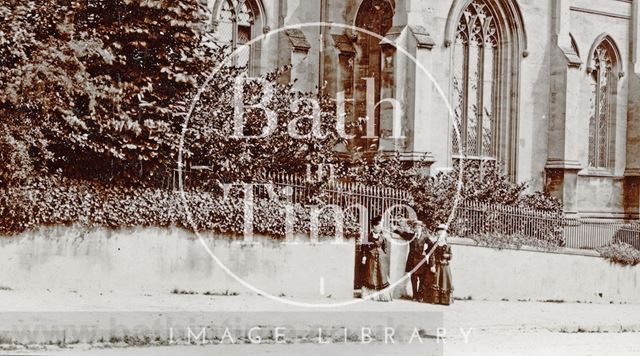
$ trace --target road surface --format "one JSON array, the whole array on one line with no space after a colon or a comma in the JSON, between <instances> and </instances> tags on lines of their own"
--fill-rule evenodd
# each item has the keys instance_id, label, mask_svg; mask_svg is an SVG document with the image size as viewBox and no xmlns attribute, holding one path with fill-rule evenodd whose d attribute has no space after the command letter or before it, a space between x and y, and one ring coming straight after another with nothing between
<instances>
[{"instance_id":1,"label":"road surface","mask_svg":"<svg viewBox=\"0 0 640 356\"><path fill-rule=\"evenodd\" d=\"M444 349L444 353L439 353L435 339L423 344L404 345L362 344L333 344L329 345L307 344L281 345L264 344L260 345L219 345L197 346L173 346L130 348L90 349L86 346L78 345L73 349L57 350L18 351L10 354L29 354L71 356L171 356L177 355L194 356L231 356L242 355L271 356L275 355L308 356L357 356L361 355L372 356L387 356L391 355L414 356L440 355L447 356L557 356L635 356L640 355L640 333L575 333L526 332L522 333L484 333L475 335L466 345L462 339L447 340L445 345L441 345Z\"/></svg>"}]
</instances>

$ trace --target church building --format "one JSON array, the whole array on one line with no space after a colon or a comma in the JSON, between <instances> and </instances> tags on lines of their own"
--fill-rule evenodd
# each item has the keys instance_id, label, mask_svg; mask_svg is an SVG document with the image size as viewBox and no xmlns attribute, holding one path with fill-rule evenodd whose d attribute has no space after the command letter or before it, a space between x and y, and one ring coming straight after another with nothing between
<instances>
[{"instance_id":1,"label":"church building","mask_svg":"<svg viewBox=\"0 0 640 356\"><path fill-rule=\"evenodd\" d=\"M431 163L431 174L450 168L462 159L479 163L496 161L515 182L529 181L533 190L545 190L564 201L568 215L613 220L638 218L640 214L640 0L210 0L211 26L214 39L238 51L235 62L247 67L252 76L291 64L289 78L299 89L322 92L335 98L348 120L367 116L369 124L364 146L375 150L399 150L406 161L426 159Z\"/></svg>"}]
</instances>

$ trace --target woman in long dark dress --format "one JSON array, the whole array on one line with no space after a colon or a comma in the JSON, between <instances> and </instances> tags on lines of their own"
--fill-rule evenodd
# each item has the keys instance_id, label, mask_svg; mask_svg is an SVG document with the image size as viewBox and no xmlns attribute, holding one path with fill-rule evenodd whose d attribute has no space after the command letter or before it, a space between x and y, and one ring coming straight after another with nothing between
<instances>
[{"instance_id":1,"label":"woman in long dark dress","mask_svg":"<svg viewBox=\"0 0 640 356\"><path fill-rule=\"evenodd\" d=\"M427 302L434 304L450 305L452 301L453 286L449 264L452 257L451 248L447 242L447 226L441 225L438 229L438 239L434 246L433 257L433 265L430 269L429 288L427 295Z\"/></svg>"},{"instance_id":2,"label":"woman in long dark dress","mask_svg":"<svg viewBox=\"0 0 640 356\"><path fill-rule=\"evenodd\" d=\"M392 300L391 291L386 289L389 287L390 259L390 244L387 239L388 232L384 231L382 218L377 217L372 220L373 229L369 234L369 239L368 244L362 244L363 255L362 262L364 265L364 279L362 289L362 298L386 302Z\"/></svg>"}]
</instances>

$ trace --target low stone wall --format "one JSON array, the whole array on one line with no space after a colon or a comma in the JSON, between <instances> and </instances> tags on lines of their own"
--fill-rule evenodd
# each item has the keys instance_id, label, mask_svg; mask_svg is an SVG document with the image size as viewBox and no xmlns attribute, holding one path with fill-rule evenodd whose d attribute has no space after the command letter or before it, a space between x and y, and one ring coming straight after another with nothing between
<instances>
[{"instance_id":1,"label":"low stone wall","mask_svg":"<svg viewBox=\"0 0 640 356\"><path fill-rule=\"evenodd\" d=\"M59 227L44 229L15 237L0 237L0 286L20 290L44 290L155 294L167 293L175 289L189 292L222 294L227 293L255 293L230 276L209 254L195 235L180 229L139 228L115 231L99 229L88 232L77 228ZM640 303L640 268L613 264L589 251L564 249L555 254L531 249L513 250L478 247L470 240L452 238L453 259L451 265L456 297L478 300L517 300L609 303L614 302ZM339 246L330 242L315 244L285 244L268 237L256 236L254 244L242 244L228 236L205 234L204 241L222 264L248 284L275 296L316 299L331 296L342 301L353 297L355 249L353 240ZM399 243L392 246L391 280L396 281L404 276L407 247ZM406 280L393 291L396 297L411 295L410 282Z\"/></svg>"},{"instance_id":2,"label":"low stone wall","mask_svg":"<svg viewBox=\"0 0 640 356\"><path fill-rule=\"evenodd\" d=\"M229 275L209 254L195 235L180 229L139 228L116 231L102 229L86 232L79 228L49 228L15 237L0 237L0 286L24 290L50 290L142 293L167 293L174 289L204 293L253 293ZM273 295L303 298L320 298L327 296L344 299L353 297L355 248L353 240L339 246L329 242L314 245L306 244L285 244L268 237L256 236L254 245L241 244L227 236L205 234L202 239L224 266L251 285Z\"/></svg>"},{"instance_id":3,"label":"low stone wall","mask_svg":"<svg viewBox=\"0 0 640 356\"><path fill-rule=\"evenodd\" d=\"M476 300L498 300L507 299L511 301L523 300L607 303L640 303L640 266L624 266L611 263L593 251L562 249L555 253L543 252L532 249L511 250L507 249L501 250L476 246L473 241L461 239L452 239L452 248L453 258L451 266L456 297L463 298L470 297Z\"/></svg>"}]
</instances>

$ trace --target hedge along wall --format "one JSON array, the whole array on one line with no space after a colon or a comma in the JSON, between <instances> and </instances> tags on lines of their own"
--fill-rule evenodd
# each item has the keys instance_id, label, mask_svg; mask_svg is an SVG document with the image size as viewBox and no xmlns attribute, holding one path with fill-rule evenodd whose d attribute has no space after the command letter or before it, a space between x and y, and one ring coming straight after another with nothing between
<instances>
[{"instance_id":1,"label":"hedge along wall","mask_svg":"<svg viewBox=\"0 0 640 356\"><path fill-rule=\"evenodd\" d=\"M200 293L253 293L226 273L207 252L196 235L178 228L137 228L118 230L94 229L87 232L76 227L46 228L12 237L0 238L0 285L17 290L43 290L155 294L168 293L175 289ZM329 242L314 244L285 244L270 237L255 235L253 244L241 244L230 236L210 233L202 235L207 245L228 268L248 283L275 296L283 295L301 298L324 298L328 296L344 299L353 297L355 247L352 239L338 246ZM324 277L324 296L321 292L320 279Z\"/></svg>"}]
</instances>

